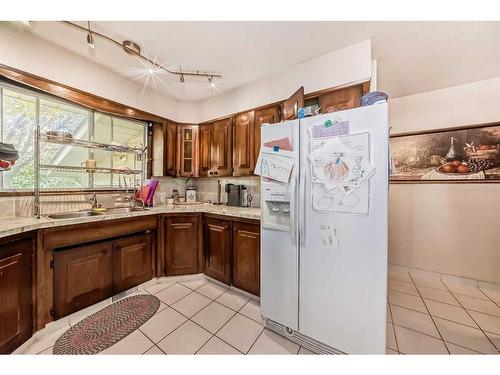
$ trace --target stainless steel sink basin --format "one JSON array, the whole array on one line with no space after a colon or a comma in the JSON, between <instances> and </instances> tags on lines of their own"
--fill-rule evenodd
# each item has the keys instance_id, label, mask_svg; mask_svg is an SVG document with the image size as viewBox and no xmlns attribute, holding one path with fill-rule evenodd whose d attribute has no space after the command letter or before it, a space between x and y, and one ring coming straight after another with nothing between
<instances>
[{"instance_id":1,"label":"stainless steel sink basin","mask_svg":"<svg viewBox=\"0 0 500 375\"><path fill-rule=\"evenodd\" d=\"M104 211L98 212L86 210L86 211L71 212L52 214L47 216L48 218L55 219L63 219L78 218L94 216L99 216L111 214L128 213L130 212L145 211L146 209L139 207L117 207L115 208L109 208Z\"/></svg>"},{"instance_id":2,"label":"stainless steel sink basin","mask_svg":"<svg viewBox=\"0 0 500 375\"><path fill-rule=\"evenodd\" d=\"M78 218L94 216L98 216L102 214L100 213L89 211L82 211L80 212L74 212L60 213L48 215L47 217L53 219L61 219Z\"/></svg>"}]
</instances>

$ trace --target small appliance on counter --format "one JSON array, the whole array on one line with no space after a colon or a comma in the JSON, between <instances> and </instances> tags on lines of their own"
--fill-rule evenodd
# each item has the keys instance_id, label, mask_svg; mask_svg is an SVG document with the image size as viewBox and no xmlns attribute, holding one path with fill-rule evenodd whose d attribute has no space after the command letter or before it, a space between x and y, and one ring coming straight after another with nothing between
<instances>
[{"instance_id":1,"label":"small appliance on counter","mask_svg":"<svg viewBox=\"0 0 500 375\"><path fill-rule=\"evenodd\" d=\"M196 202L197 198L197 195L196 190L194 186L191 186L186 188L185 197L186 203L192 203Z\"/></svg>"},{"instance_id":2,"label":"small appliance on counter","mask_svg":"<svg viewBox=\"0 0 500 375\"><path fill-rule=\"evenodd\" d=\"M225 191L227 194L227 206L241 207L242 205L242 192L245 188L245 186L244 185L240 185L229 183L225 185Z\"/></svg>"},{"instance_id":3,"label":"small appliance on counter","mask_svg":"<svg viewBox=\"0 0 500 375\"><path fill-rule=\"evenodd\" d=\"M251 207L251 204L253 199L252 195L248 192L248 188L245 186L243 186L241 193L241 207Z\"/></svg>"}]
</instances>

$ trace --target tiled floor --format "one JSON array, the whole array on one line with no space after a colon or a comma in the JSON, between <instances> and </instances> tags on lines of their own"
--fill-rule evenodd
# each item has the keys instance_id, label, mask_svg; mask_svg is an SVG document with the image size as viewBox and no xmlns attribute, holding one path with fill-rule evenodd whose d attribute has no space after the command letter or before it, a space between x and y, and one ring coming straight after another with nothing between
<instances>
[{"instance_id":1,"label":"tiled floor","mask_svg":"<svg viewBox=\"0 0 500 375\"><path fill-rule=\"evenodd\" d=\"M483 283L394 266L390 266L388 279L387 353L395 354L500 354L500 287L496 285L487 286Z\"/></svg>"},{"instance_id":2,"label":"tiled floor","mask_svg":"<svg viewBox=\"0 0 500 375\"><path fill-rule=\"evenodd\" d=\"M150 320L120 342L105 350L102 354L313 354L306 349L264 328L259 303L247 296L200 277L192 280L154 284L144 291L156 295L162 302L159 310ZM500 286L484 286L480 283L391 266L388 277L387 354L500 354ZM68 327L64 327L43 337L23 349L23 353L50 354L55 341ZM82 317L68 320L71 325L76 324ZM103 307L93 307L94 311Z\"/></svg>"}]
</instances>

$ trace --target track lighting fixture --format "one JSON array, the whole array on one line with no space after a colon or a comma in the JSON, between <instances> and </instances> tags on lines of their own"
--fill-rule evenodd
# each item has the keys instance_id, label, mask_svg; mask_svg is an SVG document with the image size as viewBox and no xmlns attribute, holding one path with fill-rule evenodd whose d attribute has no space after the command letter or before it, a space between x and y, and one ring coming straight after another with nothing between
<instances>
[{"instance_id":1,"label":"track lighting fixture","mask_svg":"<svg viewBox=\"0 0 500 375\"><path fill-rule=\"evenodd\" d=\"M87 44L88 44L90 48L95 48L94 42L92 34L90 27L90 21L88 21L88 29L87 40Z\"/></svg>"},{"instance_id":2,"label":"track lighting fixture","mask_svg":"<svg viewBox=\"0 0 500 375\"><path fill-rule=\"evenodd\" d=\"M194 77L206 77L209 81L212 92L216 89L215 78L222 78L222 75L214 73L205 73L198 71L191 71L183 72L181 68L179 71L169 69L164 66L157 63L141 53L141 49L139 45L131 41L125 40L127 41L120 42L100 32L92 31L90 27L90 22L87 20L87 28L73 22L67 21L61 21L63 24L87 33L87 42L90 48L94 48L94 36L105 40L114 45L119 47L129 54L135 56L150 65L152 67L147 71L151 75L155 73L159 70L161 70L169 74L178 75L181 83L185 83L185 76Z\"/></svg>"}]
</instances>

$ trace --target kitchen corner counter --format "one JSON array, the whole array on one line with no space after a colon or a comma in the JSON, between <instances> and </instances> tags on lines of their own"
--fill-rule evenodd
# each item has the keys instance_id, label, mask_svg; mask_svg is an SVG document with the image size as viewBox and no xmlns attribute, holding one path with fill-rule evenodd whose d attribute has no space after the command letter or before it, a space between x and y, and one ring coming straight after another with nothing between
<instances>
[{"instance_id":1,"label":"kitchen corner counter","mask_svg":"<svg viewBox=\"0 0 500 375\"><path fill-rule=\"evenodd\" d=\"M39 219L28 217L12 217L0 219L0 238L2 238L35 230L40 229L95 222L121 219L140 216L166 214L169 213L210 213L220 215L250 219L260 220L261 208L231 207L221 205L205 204L183 204L181 205L164 205L158 206L142 211L129 212L125 213L105 214L81 218L53 219L43 216Z\"/></svg>"}]
</instances>

